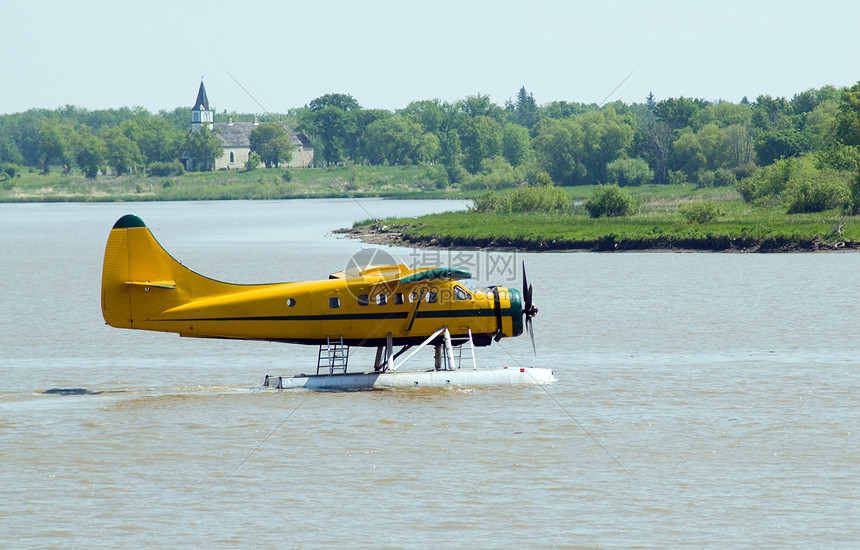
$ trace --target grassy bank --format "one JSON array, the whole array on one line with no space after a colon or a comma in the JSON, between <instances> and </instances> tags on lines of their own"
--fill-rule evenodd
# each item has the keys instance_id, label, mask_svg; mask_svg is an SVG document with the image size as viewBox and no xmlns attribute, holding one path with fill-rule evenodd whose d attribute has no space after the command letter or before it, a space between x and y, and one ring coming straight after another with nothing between
<instances>
[{"instance_id":1,"label":"grassy bank","mask_svg":"<svg viewBox=\"0 0 860 550\"><path fill-rule=\"evenodd\" d=\"M374 241L426 246L463 247L514 247L531 250L624 250L669 249L767 251L860 249L860 217L847 216L837 209L816 214L785 214L785 206L754 207L744 203L733 188L696 189L689 185L653 185L627 188L640 207L635 215L616 218L589 218L582 204L595 192L596 186L563 187L573 206L557 214L511 214L462 212L434 215L413 219L387 219L373 228L368 222L353 231ZM278 169L192 173L163 177L134 176L101 176L92 180L76 174L64 175L58 169L46 175L26 171L13 180L0 183L0 202L36 202L153 201L361 197L381 197L415 199L438 198L477 198L481 191L440 190L424 177L424 168L419 166L349 167L298 169ZM682 213L684 206L707 200L716 204L720 214L706 223L690 223Z\"/></svg>"},{"instance_id":2,"label":"grassy bank","mask_svg":"<svg viewBox=\"0 0 860 550\"><path fill-rule=\"evenodd\" d=\"M816 214L786 214L783 207L752 207L741 201L733 190L724 189L696 190L688 186L661 186L656 189L640 188L636 192L641 207L636 215L616 218L590 218L580 204L561 214L495 214L468 212L438 214L409 219L389 219L375 226L368 224L354 228L355 234L374 233L376 242L384 240L380 233L390 235L389 241L410 245L450 247L513 247L529 250L591 250L595 251L669 249L720 251L791 251L856 249L860 240L860 227L857 217L845 216L839 209ZM690 223L678 208L704 199L715 201L720 215L706 223ZM570 188L569 192L581 202L594 188Z\"/></svg>"},{"instance_id":3,"label":"grassy bank","mask_svg":"<svg viewBox=\"0 0 860 550\"><path fill-rule=\"evenodd\" d=\"M101 176L91 180L78 174L63 175L59 168L44 176L34 172L24 172L13 180L0 183L0 202L60 202L208 200L316 198L345 197L442 198L464 197L459 191L438 190L423 178L424 168L419 166L371 167L297 168L290 170L291 177L287 181L285 169L259 169L247 172L241 171L198 172L162 177L129 175L117 176Z\"/></svg>"}]
</instances>

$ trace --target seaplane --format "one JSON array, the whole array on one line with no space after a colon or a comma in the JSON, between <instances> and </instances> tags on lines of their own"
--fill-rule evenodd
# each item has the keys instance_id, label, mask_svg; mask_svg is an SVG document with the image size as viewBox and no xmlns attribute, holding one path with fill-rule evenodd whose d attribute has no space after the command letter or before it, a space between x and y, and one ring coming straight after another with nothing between
<instances>
[{"instance_id":1,"label":"seaplane","mask_svg":"<svg viewBox=\"0 0 860 550\"><path fill-rule=\"evenodd\" d=\"M286 376L265 376L264 386L277 389L352 390L380 388L544 384L555 381L551 369L519 366L477 369L474 349L528 331L534 348L533 319L537 313L523 263L523 291L496 285L480 290L471 285L469 271L448 267L409 268L405 265L352 265L321 280L260 284L232 284L206 277L182 265L161 246L140 217L126 214L115 223L107 239L102 276L101 306L105 322L111 327L175 333L183 337L253 340L320 346L315 373ZM350 347L375 347L377 351L371 371L348 371ZM434 346L434 367L421 370L399 369L426 346ZM462 366L463 346L468 343L472 359Z\"/></svg>"}]
</instances>

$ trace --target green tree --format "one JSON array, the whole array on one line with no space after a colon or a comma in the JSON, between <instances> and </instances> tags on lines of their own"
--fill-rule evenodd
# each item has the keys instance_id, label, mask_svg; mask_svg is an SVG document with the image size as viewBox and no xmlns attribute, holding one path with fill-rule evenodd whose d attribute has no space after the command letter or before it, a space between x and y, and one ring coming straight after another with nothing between
<instances>
[{"instance_id":1,"label":"green tree","mask_svg":"<svg viewBox=\"0 0 860 550\"><path fill-rule=\"evenodd\" d=\"M513 166L519 166L530 159L532 150L531 145L531 138L527 129L519 124L505 123L502 129L502 138L501 153L508 161Z\"/></svg>"},{"instance_id":2,"label":"green tree","mask_svg":"<svg viewBox=\"0 0 860 550\"><path fill-rule=\"evenodd\" d=\"M631 115L619 115L612 106L603 109L592 116L582 119L584 156L582 161L592 182L606 182L606 165L625 155L632 144L634 132L633 126L635 122Z\"/></svg>"},{"instance_id":3,"label":"green tree","mask_svg":"<svg viewBox=\"0 0 860 550\"><path fill-rule=\"evenodd\" d=\"M49 164L52 162L58 162L68 170L72 153L71 144L75 133L73 128L66 126L55 121L46 121L42 123L39 135L39 145L41 152L41 162L43 173L49 173Z\"/></svg>"},{"instance_id":4,"label":"green tree","mask_svg":"<svg viewBox=\"0 0 860 550\"><path fill-rule=\"evenodd\" d=\"M137 118L123 122L120 127L124 134L131 140L136 143L148 167L152 162L161 162L170 163L178 159L184 144L185 132L179 130L169 121L152 116L143 118Z\"/></svg>"},{"instance_id":5,"label":"green tree","mask_svg":"<svg viewBox=\"0 0 860 550\"><path fill-rule=\"evenodd\" d=\"M410 102L406 107L398 113L404 115L412 115L417 117L425 133L438 133L443 127L447 118L446 114L441 107L439 100L424 100Z\"/></svg>"},{"instance_id":6,"label":"green tree","mask_svg":"<svg viewBox=\"0 0 860 550\"><path fill-rule=\"evenodd\" d=\"M812 111L807 114L803 131L810 150L815 151L825 150L831 147L837 140L837 131L838 125L837 118L839 114L839 99L827 99L815 106Z\"/></svg>"},{"instance_id":7,"label":"green tree","mask_svg":"<svg viewBox=\"0 0 860 550\"><path fill-rule=\"evenodd\" d=\"M763 131L760 136L756 141L754 146L757 157L760 163L764 165L770 164L782 158L788 158L796 156L802 153L806 149L804 141L804 136L794 126L787 124L783 124L777 127Z\"/></svg>"},{"instance_id":8,"label":"green tree","mask_svg":"<svg viewBox=\"0 0 860 550\"><path fill-rule=\"evenodd\" d=\"M308 107L310 111L318 111L330 107L334 107L346 111L357 111L362 108L357 101L349 94L335 93L330 93L317 98L311 101Z\"/></svg>"},{"instance_id":9,"label":"green tree","mask_svg":"<svg viewBox=\"0 0 860 550\"><path fill-rule=\"evenodd\" d=\"M701 108L705 107L708 104L702 100L697 100L681 97L679 98L671 98L658 102L653 111L658 120L664 123L673 131L681 129L691 125L694 117Z\"/></svg>"},{"instance_id":10,"label":"green tree","mask_svg":"<svg viewBox=\"0 0 860 550\"><path fill-rule=\"evenodd\" d=\"M467 117L473 118L478 117L488 117L493 119L497 122L501 123L504 118L505 111L500 107L492 103L489 96L478 94L474 96L468 96L464 99L457 102L457 107L458 111Z\"/></svg>"},{"instance_id":11,"label":"green tree","mask_svg":"<svg viewBox=\"0 0 860 550\"><path fill-rule=\"evenodd\" d=\"M522 86L517 95L517 99L513 107L512 122L531 129L539 120L538 107L532 93L528 93Z\"/></svg>"},{"instance_id":12,"label":"green tree","mask_svg":"<svg viewBox=\"0 0 860 550\"><path fill-rule=\"evenodd\" d=\"M103 129L101 136L105 143L107 150L107 162L113 169L116 174L124 174L143 163L143 157L137 144L126 136L118 126Z\"/></svg>"},{"instance_id":13,"label":"green tree","mask_svg":"<svg viewBox=\"0 0 860 550\"><path fill-rule=\"evenodd\" d=\"M461 181L458 170L459 160L461 156L461 144L459 134L456 129L450 129L440 135L440 158L447 172L450 181L455 183Z\"/></svg>"},{"instance_id":14,"label":"green tree","mask_svg":"<svg viewBox=\"0 0 860 550\"><path fill-rule=\"evenodd\" d=\"M421 154L422 136L421 125L411 117L398 115L375 121L367 129L364 135L365 146L370 163L377 164L388 163L392 165L400 165L413 164L419 162Z\"/></svg>"},{"instance_id":15,"label":"green tree","mask_svg":"<svg viewBox=\"0 0 860 550\"><path fill-rule=\"evenodd\" d=\"M258 153L267 169L282 163L288 164L291 160L294 147L291 139L287 131L280 124L272 122L269 122L260 124L251 131L250 138L250 148L252 152Z\"/></svg>"},{"instance_id":16,"label":"green tree","mask_svg":"<svg viewBox=\"0 0 860 550\"><path fill-rule=\"evenodd\" d=\"M657 119L650 110L648 113L638 115L636 129L634 136L633 150L644 158L653 170L656 183L661 184L668 183L669 160L672 148L672 132L667 124Z\"/></svg>"},{"instance_id":17,"label":"green tree","mask_svg":"<svg viewBox=\"0 0 860 550\"><path fill-rule=\"evenodd\" d=\"M790 103L783 97L774 98L769 95L761 95L756 98L751 117L751 123L760 130L766 130L783 118L790 116L793 112Z\"/></svg>"},{"instance_id":18,"label":"green tree","mask_svg":"<svg viewBox=\"0 0 860 550\"><path fill-rule=\"evenodd\" d=\"M724 128L724 144L727 157L727 166L731 168L736 168L753 164L755 160L753 142L749 127L741 124L734 124Z\"/></svg>"},{"instance_id":19,"label":"green tree","mask_svg":"<svg viewBox=\"0 0 860 550\"><path fill-rule=\"evenodd\" d=\"M464 124L460 138L463 151L463 165L471 173L477 173L480 169L483 160L500 154L502 145L502 125L495 119L488 116L480 115L469 118Z\"/></svg>"},{"instance_id":20,"label":"green tree","mask_svg":"<svg viewBox=\"0 0 860 550\"><path fill-rule=\"evenodd\" d=\"M79 132L75 145L75 159L78 165L83 171L87 178L96 178L100 170L105 164L107 156L107 148L104 141L100 137L93 135L89 129L85 127L86 129Z\"/></svg>"},{"instance_id":21,"label":"green tree","mask_svg":"<svg viewBox=\"0 0 860 550\"><path fill-rule=\"evenodd\" d=\"M365 109L349 113L353 121L351 131L344 136L344 155L352 159L356 162L369 162L367 151L367 144L364 138L368 128L372 124L378 121L387 119L393 115L390 111L381 109Z\"/></svg>"},{"instance_id":22,"label":"green tree","mask_svg":"<svg viewBox=\"0 0 860 550\"><path fill-rule=\"evenodd\" d=\"M197 131L191 131L186 135L183 148L186 154L192 159L195 171L206 171L213 170L215 162L223 153L224 149L222 140L216 134L218 130L210 130L204 127Z\"/></svg>"},{"instance_id":23,"label":"green tree","mask_svg":"<svg viewBox=\"0 0 860 550\"><path fill-rule=\"evenodd\" d=\"M535 150L539 158L544 159L543 166L554 181L561 185L580 185L588 183L586 179L587 171L583 160L584 156L583 145L583 130L581 124L573 117L563 119L543 118L536 127L536 135L533 141Z\"/></svg>"},{"instance_id":24,"label":"green tree","mask_svg":"<svg viewBox=\"0 0 860 550\"><path fill-rule=\"evenodd\" d=\"M841 100L837 117L837 125L836 134L839 140L845 145L860 146L860 82L859 82L842 93Z\"/></svg>"},{"instance_id":25,"label":"green tree","mask_svg":"<svg viewBox=\"0 0 860 550\"><path fill-rule=\"evenodd\" d=\"M318 149L322 149L322 160L328 164L336 164L343 161L345 156L345 147L350 135L354 135L356 131L354 111L348 111L334 105L327 105L317 109L311 110L303 120L300 127L306 132L316 137L315 142L315 157Z\"/></svg>"}]
</instances>

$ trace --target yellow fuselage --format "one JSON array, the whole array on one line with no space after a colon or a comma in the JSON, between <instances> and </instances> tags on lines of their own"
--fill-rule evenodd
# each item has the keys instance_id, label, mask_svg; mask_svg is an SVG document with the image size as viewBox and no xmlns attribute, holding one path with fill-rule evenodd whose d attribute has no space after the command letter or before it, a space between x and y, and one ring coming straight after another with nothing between
<instances>
[{"instance_id":1,"label":"yellow fuselage","mask_svg":"<svg viewBox=\"0 0 860 550\"><path fill-rule=\"evenodd\" d=\"M102 286L102 308L106 323L115 327L179 333L183 336L277 341L310 344L325 343L328 337L355 346L381 346L390 337L395 345L419 343L443 326L448 327L453 339L462 342L471 332L476 345L488 345L493 337L516 336L523 332L523 308L520 294L516 289L500 288L473 291L450 275L429 273L429 269L410 270L404 265L379 267L353 273L339 273L326 280L254 285L240 285L221 282L200 275L176 262L158 243L140 219L134 216L125 216L113 227L106 247Z\"/></svg>"}]
</instances>

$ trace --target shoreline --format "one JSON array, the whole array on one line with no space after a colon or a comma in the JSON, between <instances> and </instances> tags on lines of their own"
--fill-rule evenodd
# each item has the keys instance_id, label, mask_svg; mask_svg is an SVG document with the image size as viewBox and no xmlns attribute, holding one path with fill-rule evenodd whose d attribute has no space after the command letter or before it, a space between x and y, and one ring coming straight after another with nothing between
<instances>
[{"instance_id":1,"label":"shoreline","mask_svg":"<svg viewBox=\"0 0 860 550\"><path fill-rule=\"evenodd\" d=\"M552 240L535 242L522 239L501 239L452 237L443 235L417 236L406 233L410 226L382 226L373 224L351 228L341 228L332 232L373 245L416 247L435 249L452 249L516 250L524 252L659 252L690 253L694 252L729 253L827 253L860 251L860 242L851 241L823 242L817 238L806 241L794 241L786 239L760 239L751 237L691 239L675 239L665 236L652 239L617 239L613 236L587 241L564 241Z\"/></svg>"}]
</instances>

